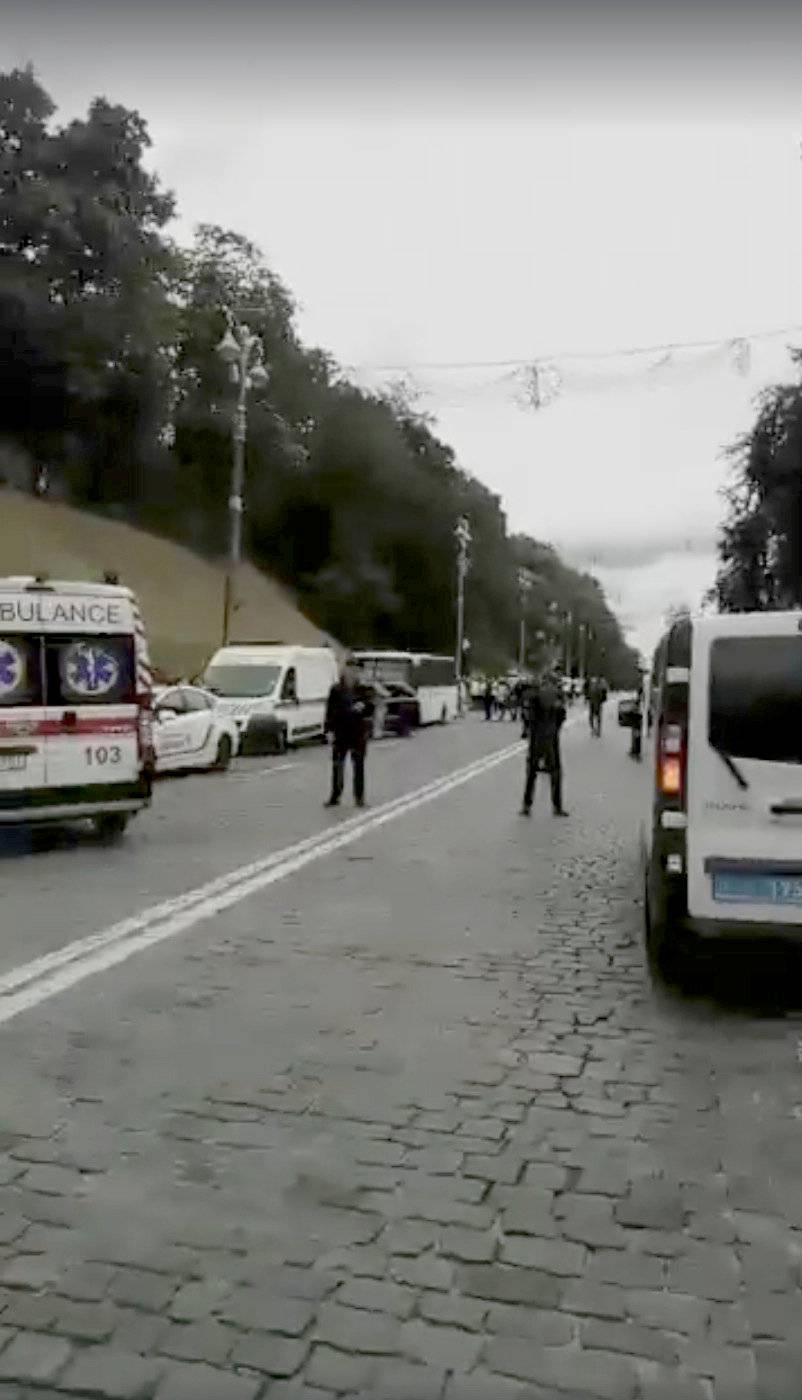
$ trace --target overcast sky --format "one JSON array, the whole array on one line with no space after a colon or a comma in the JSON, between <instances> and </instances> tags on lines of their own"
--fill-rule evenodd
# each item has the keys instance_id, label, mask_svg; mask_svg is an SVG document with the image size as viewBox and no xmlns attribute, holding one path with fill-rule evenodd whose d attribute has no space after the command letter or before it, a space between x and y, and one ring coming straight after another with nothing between
<instances>
[{"instance_id":1,"label":"overcast sky","mask_svg":"<svg viewBox=\"0 0 802 1400\"><path fill-rule=\"evenodd\" d=\"M735 374L726 354L695 361L656 385L625 361L576 361L560 357L681 341L711 341L802 324L802 20L784 7L574 5L361 3L151 3L28 0L2 7L1 66L32 61L65 118L81 113L96 93L138 108L149 122L154 144L150 160L179 198L181 237L201 220L232 226L256 241L299 300L301 333L368 377L373 366L410 366L442 435L454 445L463 464L501 495L512 529L532 532L598 573L637 645L650 649L666 605L697 601L712 580L725 467L719 450L749 424L756 390L789 372L784 336L755 346L749 375ZM528 360L551 356L567 372L560 402L539 411L521 408L487 362ZM416 368L432 362L478 366L440 376Z\"/></svg>"}]
</instances>

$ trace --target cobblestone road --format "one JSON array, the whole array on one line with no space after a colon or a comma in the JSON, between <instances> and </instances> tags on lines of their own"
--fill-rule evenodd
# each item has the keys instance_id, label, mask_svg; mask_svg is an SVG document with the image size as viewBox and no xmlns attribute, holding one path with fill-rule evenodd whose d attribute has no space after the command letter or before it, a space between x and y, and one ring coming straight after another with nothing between
<instances>
[{"instance_id":1,"label":"cobblestone road","mask_svg":"<svg viewBox=\"0 0 802 1400\"><path fill-rule=\"evenodd\" d=\"M328 1400L335 1394L391 1400L758 1400L802 1398L800 1119L802 1099L796 963L764 964L747 951L725 977L717 959L705 995L655 995L644 974L633 835L642 773L627 761L621 734L595 744L580 727L566 738L570 822L553 824L542 793L532 822L518 819L519 760L509 760L463 787L393 821L187 933L79 986L0 1029L4 1072L0 1111L0 1400L76 1396L142 1400Z\"/></svg>"}]
</instances>

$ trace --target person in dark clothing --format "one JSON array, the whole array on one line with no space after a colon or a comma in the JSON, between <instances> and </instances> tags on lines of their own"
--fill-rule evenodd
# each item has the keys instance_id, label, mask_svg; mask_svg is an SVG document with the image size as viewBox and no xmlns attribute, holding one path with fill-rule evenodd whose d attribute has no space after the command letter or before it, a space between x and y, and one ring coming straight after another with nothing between
<instances>
[{"instance_id":1,"label":"person in dark clothing","mask_svg":"<svg viewBox=\"0 0 802 1400\"><path fill-rule=\"evenodd\" d=\"M494 707L494 694L492 682L489 679L486 683L483 694L483 700L485 719L488 721L492 719Z\"/></svg>"},{"instance_id":2,"label":"person in dark clothing","mask_svg":"<svg viewBox=\"0 0 802 1400\"><path fill-rule=\"evenodd\" d=\"M524 796L521 814L530 817L538 772L544 771L549 773L553 814L557 817L567 816L562 803L562 773L560 747L560 732L566 717L566 709L558 679L550 674L531 689L526 697L525 708L524 736L528 739L526 763L526 776Z\"/></svg>"},{"instance_id":3,"label":"person in dark clothing","mask_svg":"<svg viewBox=\"0 0 802 1400\"><path fill-rule=\"evenodd\" d=\"M334 807L339 805L344 790L346 761L350 752L353 768L353 790L356 807L365 807L365 765L369 735L371 731L375 706L371 689L364 681L358 668L348 661L341 680L332 687L328 699L325 723L326 733L332 735L332 777L331 794L325 806Z\"/></svg>"},{"instance_id":4,"label":"person in dark clothing","mask_svg":"<svg viewBox=\"0 0 802 1400\"><path fill-rule=\"evenodd\" d=\"M590 688L589 701L589 714L591 733L596 737L600 737L602 729L602 717L604 705L607 699L607 687L602 678L593 678Z\"/></svg>"}]
</instances>

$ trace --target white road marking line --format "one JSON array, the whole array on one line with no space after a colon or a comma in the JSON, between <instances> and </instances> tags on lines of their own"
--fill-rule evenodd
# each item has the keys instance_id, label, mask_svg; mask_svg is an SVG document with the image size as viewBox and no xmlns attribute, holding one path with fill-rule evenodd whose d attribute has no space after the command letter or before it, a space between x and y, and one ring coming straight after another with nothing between
<instances>
[{"instance_id":1,"label":"white road marking line","mask_svg":"<svg viewBox=\"0 0 802 1400\"><path fill-rule=\"evenodd\" d=\"M520 753L524 745L519 741L367 812L217 878L182 895L161 902L111 926L0 976L0 1026L95 974L122 963L140 951L179 934L349 844L395 819L452 791Z\"/></svg>"}]
</instances>

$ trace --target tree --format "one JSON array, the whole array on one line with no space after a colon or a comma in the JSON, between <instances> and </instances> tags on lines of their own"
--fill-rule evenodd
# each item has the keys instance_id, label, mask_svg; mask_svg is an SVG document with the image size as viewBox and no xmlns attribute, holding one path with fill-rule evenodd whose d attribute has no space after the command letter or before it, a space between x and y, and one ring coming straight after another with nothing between
<instances>
[{"instance_id":1,"label":"tree","mask_svg":"<svg viewBox=\"0 0 802 1400\"><path fill-rule=\"evenodd\" d=\"M15 473L42 460L61 469L61 486L74 502L143 523L218 558L225 548L235 387L216 349L230 311L246 322L263 343L270 382L252 389L248 401L244 541L249 558L293 586L310 617L347 644L383 645L447 653L455 643L456 567L454 529L459 516L469 517L472 535L465 607L472 663L495 670L505 669L516 655L519 623L518 567L531 566L539 582L529 604L531 628L558 628L570 613L574 656L579 621L590 623L609 678L625 673L631 657L597 581L568 569L549 545L510 536L500 498L464 471L402 382L380 396L352 386L326 353L300 342L294 299L250 239L214 224L201 225L190 248L173 247L165 231L175 203L147 167L148 127L139 113L98 97L84 118L55 126L53 104L30 67L0 76L0 350L6 373L0 416L0 447Z\"/></svg>"},{"instance_id":2,"label":"tree","mask_svg":"<svg viewBox=\"0 0 802 1400\"><path fill-rule=\"evenodd\" d=\"M802 385L786 384L769 388L759 397L756 421L727 451L734 480L725 492L727 512L719 540L720 565L713 594L722 612L799 607L802 603ZM792 353L795 366L802 366L802 351Z\"/></svg>"}]
</instances>

